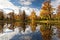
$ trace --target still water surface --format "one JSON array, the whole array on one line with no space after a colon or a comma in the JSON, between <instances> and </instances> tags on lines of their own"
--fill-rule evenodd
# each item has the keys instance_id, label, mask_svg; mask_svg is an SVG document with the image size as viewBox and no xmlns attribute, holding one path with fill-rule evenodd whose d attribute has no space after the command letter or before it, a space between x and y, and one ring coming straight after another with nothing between
<instances>
[{"instance_id":1,"label":"still water surface","mask_svg":"<svg viewBox=\"0 0 60 40\"><path fill-rule=\"evenodd\" d=\"M8 39L9 38L7 37L7 39L5 37L4 40L6 39L7 40L9 40L59 40L60 38L60 27L59 23L55 24L44 23L32 24L31 26L31 23L25 24L27 23L15 22L14 23L12 22L9 23L7 22L3 23L0 23L0 33L4 34L2 33L8 33L15 32L15 33L14 37L12 33L11 38ZM11 34L8 35L9 36ZM7 35L4 35L6 36L7 36ZM2 36L1 38L3 38ZM10 31L9 32L9 30L10 30ZM13 37L12 38L12 36L13 36Z\"/></svg>"}]
</instances>

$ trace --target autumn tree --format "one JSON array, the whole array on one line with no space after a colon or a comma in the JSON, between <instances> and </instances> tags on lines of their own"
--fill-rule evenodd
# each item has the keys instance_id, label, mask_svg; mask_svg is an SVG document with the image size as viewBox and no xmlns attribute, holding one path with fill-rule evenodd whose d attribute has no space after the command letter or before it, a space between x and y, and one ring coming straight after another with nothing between
<instances>
[{"instance_id":1,"label":"autumn tree","mask_svg":"<svg viewBox=\"0 0 60 40\"><path fill-rule=\"evenodd\" d=\"M8 14L10 17L10 21L14 21L14 12L15 11L11 12Z\"/></svg>"},{"instance_id":2,"label":"autumn tree","mask_svg":"<svg viewBox=\"0 0 60 40\"><path fill-rule=\"evenodd\" d=\"M60 5L58 5L57 10L56 18L59 20L60 20Z\"/></svg>"},{"instance_id":3,"label":"autumn tree","mask_svg":"<svg viewBox=\"0 0 60 40\"><path fill-rule=\"evenodd\" d=\"M53 12L53 9L50 3L50 1L45 1L42 6L40 13L41 20L42 19L51 19L51 16Z\"/></svg>"},{"instance_id":4,"label":"autumn tree","mask_svg":"<svg viewBox=\"0 0 60 40\"><path fill-rule=\"evenodd\" d=\"M56 18L56 14L54 14L50 17L54 20L58 19Z\"/></svg>"},{"instance_id":5,"label":"autumn tree","mask_svg":"<svg viewBox=\"0 0 60 40\"><path fill-rule=\"evenodd\" d=\"M27 18L27 14L26 16L24 9L23 12L19 12L19 14L14 16L15 20L16 20L15 25L15 26L22 27L25 32L25 30L26 26L25 28Z\"/></svg>"},{"instance_id":6,"label":"autumn tree","mask_svg":"<svg viewBox=\"0 0 60 40\"><path fill-rule=\"evenodd\" d=\"M16 22L20 21L20 17L22 16L18 15L16 15L15 13L14 18Z\"/></svg>"},{"instance_id":7,"label":"autumn tree","mask_svg":"<svg viewBox=\"0 0 60 40\"><path fill-rule=\"evenodd\" d=\"M21 11L20 9L18 14L14 14L14 16L15 20L21 22L23 20L22 16L23 18L23 13Z\"/></svg>"},{"instance_id":8,"label":"autumn tree","mask_svg":"<svg viewBox=\"0 0 60 40\"><path fill-rule=\"evenodd\" d=\"M3 10L1 8L0 10L0 20L3 20L4 18Z\"/></svg>"},{"instance_id":9,"label":"autumn tree","mask_svg":"<svg viewBox=\"0 0 60 40\"><path fill-rule=\"evenodd\" d=\"M33 10L30 16L31 23L30 24L31 28L33 32L36 30L36 24L37 26L36 21L36 14L34 10Z\"/></svg>"}]
</instances>

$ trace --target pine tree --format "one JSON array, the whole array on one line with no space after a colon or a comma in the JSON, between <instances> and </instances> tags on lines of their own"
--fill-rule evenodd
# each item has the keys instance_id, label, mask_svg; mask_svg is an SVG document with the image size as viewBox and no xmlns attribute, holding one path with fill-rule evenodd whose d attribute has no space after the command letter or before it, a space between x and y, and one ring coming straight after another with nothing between
<instances>
[{"instance_id":1,"label":"pine tree","mask_svg":"<svg viewBox=\"0 0 60 40\"><path fill-rule=\"evenodd\" d=\"M26 20L25 22L26 18L26 15L24 10L23 9L22 17L21 21L22 19L22 24L21 22L23 30L25 31L26 25Z\"/></svg>"}]
</instances>

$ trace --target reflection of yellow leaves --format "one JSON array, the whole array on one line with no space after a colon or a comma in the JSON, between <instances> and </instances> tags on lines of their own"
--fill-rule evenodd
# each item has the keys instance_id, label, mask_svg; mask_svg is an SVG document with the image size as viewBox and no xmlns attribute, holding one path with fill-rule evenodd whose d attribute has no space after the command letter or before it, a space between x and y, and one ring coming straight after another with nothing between
<instances>
[{"instance_id":1,"label":"reflection of yellow leaves","mask_svg":"<svg viewBox=\"0 0 60 40\"><path fill-rule=\"evenodd\" d=\"M43 25L45 26L41 25L40 27L40 31L42 34L43 40L51 40L48 38L50 38L52 34L52 30L49 29L49 26L48 28L47 25ZM46 30L46 26L47 27L47 28Z\"/></svg>"},{"instance_id":2,"label":"reflection of yellow leaves","mask_svg":"<svg viewBox=\"0 0 60 40\"><path fill-rule=\"evenodd\" d=\"M20 26L20 22L15 22L15 26L19 26L18 27Z\"/></svg>"},{"instance_id":3,"label":"reflection of yellow leaves","mask_svg":"<svg viewBox=\"0 0 60 40\"><path fill-rule=\"evenodd\" d=\"M46 30L44 31L40 31L42 34L43 40L50 40L51 38L50 39L52 32L51 30Z\"/></svg>"},{"instance_id":4,"label":"reflection of yellow leaves","mask_svg":"<svg viewBox=\"0 0 60 40\"><path fill-rule=\"evenodd\" d=\"M31 30L34 32L36 29L36 24L37 23L33 22L31 24L30 22Z\"/></svg>"},{"instance_id":5,"label":"reflection of yellow leaves","mask_svg":"<svg viewBox=\"0 0 60 40\"><path fill-rule=\"evenodd\" d=\"M60 29L60 25L56 25L57 28Z\"/></svg>"},{"instance_id":6,"label":"reflection of yellow leaves","mask_svg":"<svg viewBox=\"0 0 60 40\"><path fill-rule=\"evenodd\" d=\"M41 24L40 31L45 31L45 26L44 28Z\"/></svg>"},{"instance_id":7,"label":"reflection of yellow leaves","mask_svg":"<svg viewBox=\"0 0 60 40\"><path fill-rule=\"evenodd\" d=\"M36 26L31 26L31 30L34 32L36 30Z\"/></svg>"},{"instance_id":8,"label":"reflection of yellow leaves","mask_svg":"<svg viewBox=\"0 0 60 40\"><path fill-rule=\"evenodd\" d=\"M0 24L0 30L4 29L3 28Z\"/></svg>"},{"instance_id":9,"label":"reflection of yellow leaves","mask_svg":"<svg viewBox=\"0 0 60 40\"><path fill-rule=\"evenodd\" d=\"M57 29L57 33L58 31L57 37L60 38L60 29L58 27Z\"/></svg>"}]
</instances>

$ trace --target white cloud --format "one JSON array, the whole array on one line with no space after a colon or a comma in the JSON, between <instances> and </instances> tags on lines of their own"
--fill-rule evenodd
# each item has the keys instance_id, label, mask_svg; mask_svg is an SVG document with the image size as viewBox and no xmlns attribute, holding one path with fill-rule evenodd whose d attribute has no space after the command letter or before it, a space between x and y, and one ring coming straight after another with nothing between
<instances>
[{"instance_id":1,"label":"white cloud","mask_svg":"<svg viewBox=\"0 0 60 40\"><path fill-rule=\"evenodd\" d=\"M37 8L25 7L20 7L21 10L25 10L26 14L29 15L30 15L33 10L36 12L36 15L39 15L39 10Z\"/></svg>"},{"instance_id":2,"label":"white cloud","mask_svg":"<svg viewBox=\"0 0 60 40\"><path fill-rule=\"evenodd\" d=\"M9 1L11 0L0 0L0 9L4 9L3 10L6 8L12 9L16 12L17 12L19 8L14 5Z\"/></svg>"},{"instance_id":3,"label":"white cloud","mask_svg":"<svg viewBox=\"0 0 60 40\"><path fill-rule=\"evenodd\" d=\"M9 1L11 0L0 0L0 9L2 9L7 13L8 13L12 10L14 10L14 11L16 14L19 13L19 9L24 10L25 10L27 15L30 15L33 10L34 9L36 13L36 15L39 15L39 10L37 8L25 7L21 7L20 5L20 8L14 5L12 5L14 4ZM31 3L31 2L35 0L21 0L19 1L24 2L25 5L25 2L29 2ZM26 5L27 5L27 4L26 3ZM28 4L29 4L29 3L28 3Z\"/></svg>"},{"instance_id":4,"label":"white cloud","mask_svg":"<svg viewBox=\"0 0 60 40\"><path fill-rule=\"evenodd\" d=\"M31 2L35 0L21 0L19 1L21 5L31 5L33 3Z\"/></svg>"},{"instance_id":5,"label":"white cloud","mask_svg":"<svg viewBox=\"0 0 60 40\"><path fill-rule=\"evenodd\" d=\"M60 0L52 0L51 4L53 7L54 9L55 7L54 14L56 14L57 8L59 4L60 6Z\"/></svg>"},{"instance_id":6,"label":"white cloud","mask_svg":"<svg viewBox=\"0 0 60 40\"><path fill-rule=\"evenodd\" d=\"M54 8L56 8L59 4L60 6L60 0L53 0L51 3Z\"/></svg>"}]
</instances>

